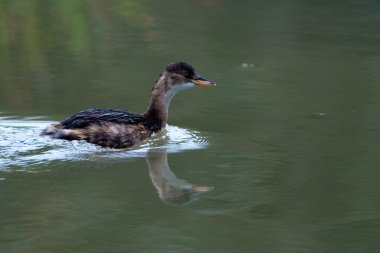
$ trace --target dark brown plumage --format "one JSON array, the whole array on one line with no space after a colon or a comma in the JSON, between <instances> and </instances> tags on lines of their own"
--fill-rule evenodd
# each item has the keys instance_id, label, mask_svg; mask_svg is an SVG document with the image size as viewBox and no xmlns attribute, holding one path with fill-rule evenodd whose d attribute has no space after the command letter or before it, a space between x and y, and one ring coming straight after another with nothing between
<instances>
[{"instance_id":1,"label":"dark brown plumage","mask_svg":"<svg viewBox=\"0 0 380 253\"><path fill-rule=\"evenodd\" d=\"M177 62L167 65L154 86L152 92L150 104L146 112L142 114L134 113L119 109L91 109L82 111L57 123L53 124L45 129L42 134L53 138L71 140L85 140L103 147L120 148L126 148L138 143L159 131L166 125L168 113L168 107L173 96L179 91L190 88L196 85L203 86L215 86L215 84L197 75L193 67L189 64L182 62Z\"/></svg>"}]
</instances>

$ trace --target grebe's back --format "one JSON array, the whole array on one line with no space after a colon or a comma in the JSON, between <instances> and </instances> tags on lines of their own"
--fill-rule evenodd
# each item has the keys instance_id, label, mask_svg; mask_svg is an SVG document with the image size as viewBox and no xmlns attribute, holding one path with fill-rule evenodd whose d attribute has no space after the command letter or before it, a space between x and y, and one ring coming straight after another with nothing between
<instances>
[{"instance_id":1,"label":"grebe's back","mask_svg":"<svg viewBox=\"0 0 380 253\"><path fill-rule=\"evenodd\" d=\"M119 148L124 148L132 146L136 143L140 142L161 129L161 126L152 121L140 114L130 112L125 110L117 109L88 109L90 110L85 110L65 119L59 123L54 124L44 130L42 134L45 135L49 135L54 138L70 140L85 140L91 143L97 144L104 147Z\"/></svg>"}]
</instances>

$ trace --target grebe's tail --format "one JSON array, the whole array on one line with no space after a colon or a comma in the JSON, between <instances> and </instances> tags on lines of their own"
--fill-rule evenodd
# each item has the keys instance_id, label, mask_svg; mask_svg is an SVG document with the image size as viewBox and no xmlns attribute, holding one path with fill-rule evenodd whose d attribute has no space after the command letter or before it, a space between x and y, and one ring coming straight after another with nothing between
<instances>
[{"instance_id":1,"label":"grebe's tail","mask_svg":"<svg viewBox=\"0 0 380 253\"><path fill-rule=\"evenodd\" d=\"M65 131L63 128L62 124L58 123L54 123L46 128L42 131L41 136L49 136L53 138L61 139L65 139L66 135Z\"/></svg>"}]
</instances>

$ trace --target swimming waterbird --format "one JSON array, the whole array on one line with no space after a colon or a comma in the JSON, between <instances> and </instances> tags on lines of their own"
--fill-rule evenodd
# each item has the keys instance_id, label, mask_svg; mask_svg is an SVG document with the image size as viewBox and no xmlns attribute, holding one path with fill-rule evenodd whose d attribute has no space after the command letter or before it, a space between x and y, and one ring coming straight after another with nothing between
<instances>
[{"instance_id":1,"label":"swimming waterbird","mask_svg":"<svg viewBox=\"0 0 380 253\"><path fill-rule=\"evenodd\" d=\"M209 81L197 74L191 65L184 62L175 62L166 66L157 81L152 90L150 103L148 109L143 113L134 113L120 109L93 109L85 110L65 119L59 123L55 123L43 130L42 135L46 135L53 138L69 140L82 140L105 147L118 148L126 148L138 143L148 138L154 133L158 132L165 127L167 120L170 101L177 92L197 86L206 86L210 87L215 86L215 83Z\"/></svg>"}]
</instances>

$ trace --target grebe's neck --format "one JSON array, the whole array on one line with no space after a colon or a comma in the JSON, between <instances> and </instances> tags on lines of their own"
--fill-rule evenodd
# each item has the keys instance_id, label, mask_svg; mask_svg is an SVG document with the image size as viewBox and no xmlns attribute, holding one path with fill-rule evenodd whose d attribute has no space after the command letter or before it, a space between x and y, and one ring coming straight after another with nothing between
<instances>
[{"instance_id":1,"label":"grebe's neck","mask_svg":"<svg viewBox=\"0 0 380 253\"><path fill-rule=\"evenodd\" d=\"M173 86L172 79L165 73L161 75L156 84L153 88L151 96L150 104L145 114L145 116L155 123L160 124L161 128L165 127L167 121L168 115L169 106L172 99L176 93L184 89L190 88L195 85L192 83L174 84Z\"/></svg>"},{"instance_id":2,"label":"grebe's neck","mask_svg":"<svg viewBox=\"0 0 380 253\"><path fill-rule=\"evenodd\" d=\"M151 95L150 103L148 108L145 114L148 118L161 126L161 128L165 127L167 121L168 115L168 110L171 100L174 95L169 92L170 82L171 80L164 75L162 75L159 79L156 84L153 88Z\"/></svg>"}]
</instances>

